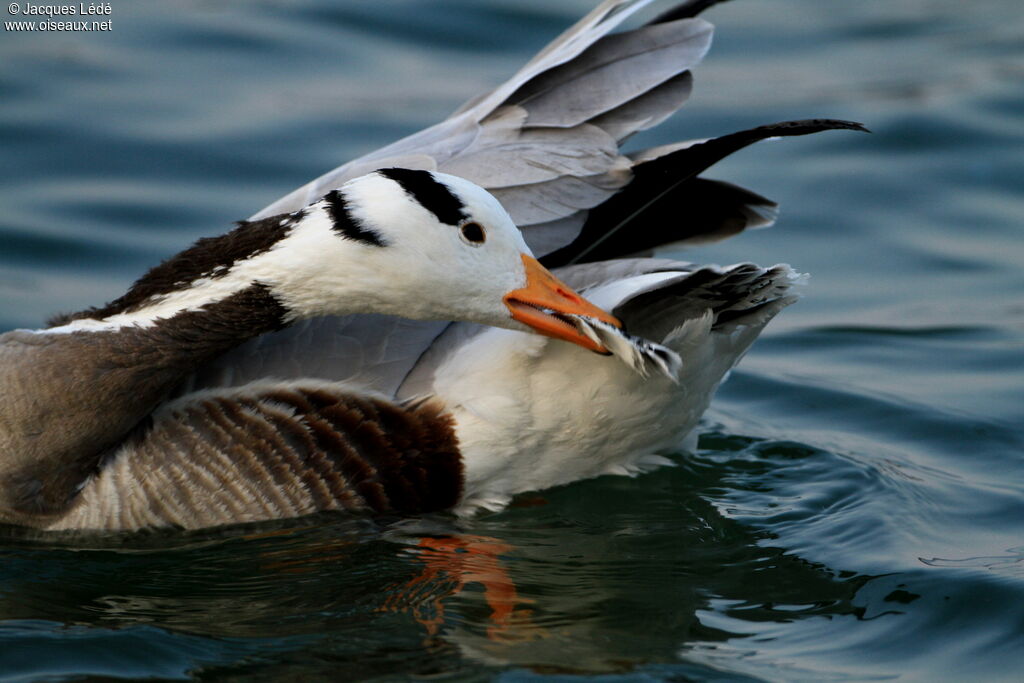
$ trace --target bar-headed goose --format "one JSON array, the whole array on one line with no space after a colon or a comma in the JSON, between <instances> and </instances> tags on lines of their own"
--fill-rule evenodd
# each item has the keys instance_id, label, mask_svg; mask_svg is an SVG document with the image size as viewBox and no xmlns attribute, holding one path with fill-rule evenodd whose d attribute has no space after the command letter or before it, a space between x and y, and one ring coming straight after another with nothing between
<instances>
[{"instance_id":1,"label":"bar-headed goose","mask_svg":"<svg viewBox=\"0 0 1024 683\"><path fill-rule=\"evenodd\" d=\"M407 513L500 509L516 494L606 473L632 473L667 462L657 451L685 444L720 381L774 315L793 300L790 288L798 278L789 267L744 264L722 268L649 258L619 258L670 243L701 243L772 223L775 203L737 186L698 176L719 159L759 139L861 126L833 119L790 122L623 155L617 147L632 133L657 124L682 105L691 88L690 70L710 47L711 25L694 16L716 0L690 0L632 31L607 34L650 0L608 0L544 49L508 82L468 103L444 122L326 174L273 204L227 235L202 241L149 272L118 301L64 318L46 330L10 332L0 338L0 521L49 529L132 529L150 526L199 527L296 516L327 509Z\"/></svg>"}]
</instances>

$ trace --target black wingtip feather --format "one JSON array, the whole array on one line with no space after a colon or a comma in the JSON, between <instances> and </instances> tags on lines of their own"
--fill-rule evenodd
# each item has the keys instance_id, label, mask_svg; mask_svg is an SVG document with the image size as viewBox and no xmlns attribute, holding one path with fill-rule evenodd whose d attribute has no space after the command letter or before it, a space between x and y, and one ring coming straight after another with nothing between
<instances>
[{"instance_id":1,"label":"black wingtip feather","mask_svg":"<svg viewBox=\"0 0 1024 683\"><path fill-rule=\"evenodd\" d=\"M697 177L704 171L732 153L764 139L807 135L828 130L848 130L869 132L863 124L846 120L820 118L773 123L707 140L637 164L633 168L633 179L628 185L604 203L592 209L580 234L574 242L541 258L547 267L618 257L670 243L704 237L709 242L741 231L748 226L740 208L744 205L775 206L770 201L756 195L744 199L742 187L729 192L719 184Z\"/></svg>"},{"instance_id":2,"label":"black wingtip feather","mask_svg":"<svg viewBox=\"0 0 1024 683\"><path fill-rule=\"evenodd\" d=\"M647 23L651 25L673 21L680 19L696 17L702 12L707 9L726 0L690 0L660 14Z\"/></svg>"},{"instance_id":3,"label":"black wingtip feather","mask_svg":"<svg viewBox=\"0 0 1024 683\"><path fill-rule=\"evenodd\" d=\"M779 136L794 136L805 135L830 130L851 130L868 133L872 132L863 124L858 122L836 119L818 118L813 119L785 121L766 125L740 132L733 135L746 135L755 134L765 131L771 131L770 135L757 138Z\"/></svg>"}]
</instances>

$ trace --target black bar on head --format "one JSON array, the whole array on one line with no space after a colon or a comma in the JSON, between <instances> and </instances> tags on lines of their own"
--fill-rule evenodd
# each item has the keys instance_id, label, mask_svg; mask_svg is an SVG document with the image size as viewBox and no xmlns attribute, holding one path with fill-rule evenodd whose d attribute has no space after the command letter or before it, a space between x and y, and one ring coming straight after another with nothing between
<instances>
[{"instance_id":1,"label":"black bar on head","mask_svg":"<svg viewBox=\"0 0 1024 683\"><path fill-rule=\"evenodd\" d=\"M328 213L332 220L334 230L345 238L371 246L383 247L387 244L378 233L365 227L360 221L351 214L344 195L340 190L333 190L324 196Z\"/></svg>"},{"instance_id":2,"label":"black bar on head","mask_svg":"<svg viewBox=\"0 0 1024 683\"><path fill-rule=\"evenodd\" d=\"M397 168L378 169L378 173L398 183L408 195L434 214L440 222L456 226L467 218L464 204L447 186L437 180L433 174L427 171Z\"/></svg>"}]
</instances>

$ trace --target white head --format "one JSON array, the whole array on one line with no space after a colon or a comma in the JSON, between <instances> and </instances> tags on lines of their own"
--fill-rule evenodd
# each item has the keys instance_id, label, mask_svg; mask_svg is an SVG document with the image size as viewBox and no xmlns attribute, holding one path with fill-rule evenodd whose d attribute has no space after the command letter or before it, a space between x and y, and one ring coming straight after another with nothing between
<instances>
[{"instance_id":1,"label":"white head","mask_svg":"<svg viewBox=\"0 0 1024 683\"><path fill-rule=\"evenodd\" d=\"M572 341L597 351L605 349L578 331L573 323L560 315L587 315L620 326L612 316L585 301L538 263L508 214L491 194L465 179L441 173L403 169L386 169L352 180L307 208L295 221L292 231L281 243L281 251L288 250L295 264L275 282L266 282L283 303L300 317L358 312L375 312L420 319L454 319L534 331Z\"/></svg>"},{"instance_id":2,"label":"white head","mask_svg":"<svg viewBox=\"0 0 1024 683\"><path fill-rule=\"evenodd\" d=\"M602 344L582 332L568 315L587 316L621 327L616 319L578 296L535 261L518 228L493 196L467 180L444 174L398 168L384 169L353 180L300 211L241 224L237 231L202 241L143 276L125 296L90 315L49 331L108 330L126 326L150 326L188 311L210 310L255 287L280 311L274 319L283 324L301 318L335 314L381 313L419 319L454 319L532 331L572 341L594 351L607 352Z\"/></svg>"}]
</instances>

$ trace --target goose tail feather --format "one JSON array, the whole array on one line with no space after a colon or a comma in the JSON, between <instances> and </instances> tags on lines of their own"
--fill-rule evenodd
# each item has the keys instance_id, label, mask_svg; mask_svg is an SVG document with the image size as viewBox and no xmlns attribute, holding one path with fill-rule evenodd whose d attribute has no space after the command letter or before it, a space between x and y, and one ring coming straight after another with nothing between
<instances>
[{"instance_id":1,"label":"goose tail feather","mask_svg":"<svg viewBox=\"0 0 1024 683\"><path fill-rule=\"evenodd\" d=\"M707 339L726 341L735 348L721 356L732 356L734 363L771 319L784 308L799 298L795 288L808 279L783 263L767 268L748 263L726 266L701 266L684 262L655 259L632 259L615 262L616 272L610 272L606 280L595 280L594 273L603 263L586 264L558 269L559 277L582 292L591 300L610 311L623 322L630 334L655 343L649 355L658 355L653 349L665 347L682 360L677 364L668 358L668 374L675 375L687 365L694 341Z\"/></svg>"}]
</instances>

